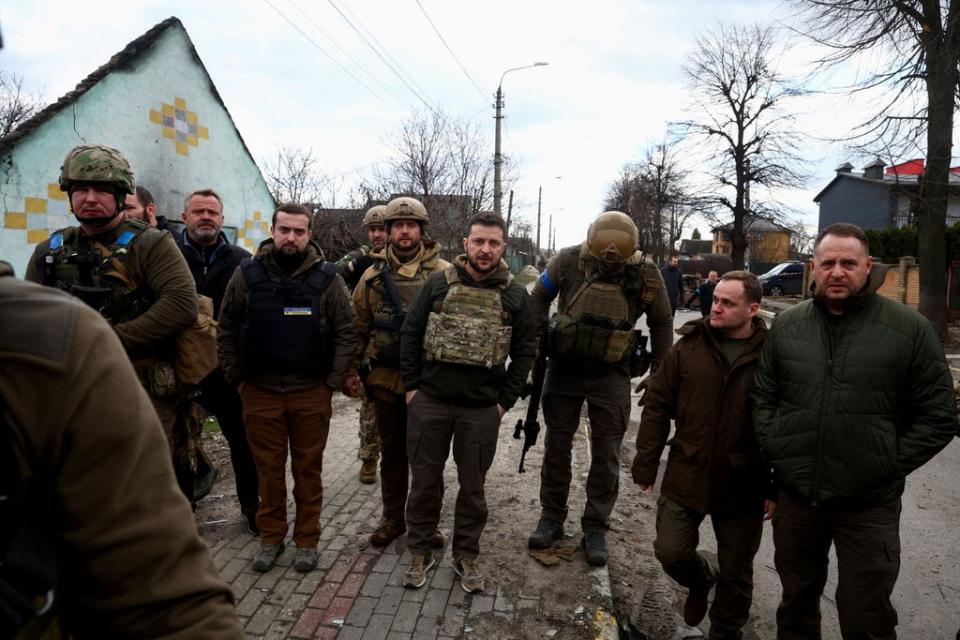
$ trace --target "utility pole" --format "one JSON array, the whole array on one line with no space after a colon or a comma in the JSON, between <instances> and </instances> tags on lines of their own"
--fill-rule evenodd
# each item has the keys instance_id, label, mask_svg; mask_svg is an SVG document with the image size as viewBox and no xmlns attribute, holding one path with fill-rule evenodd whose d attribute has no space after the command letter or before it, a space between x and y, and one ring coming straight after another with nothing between
<instances>
[{"instance_id":1,"label":"utility pole","mask_svg":"<svg viewBox=\"0 0 960 640\"><path fill-rule=\"evenodd\" d=\"M536 237L536 253L539 258L540 246L541 213L542 191L542 183L540 184L538 195L537 224Z\"/></svg>"},{"instance_id":2,"label":"utility pole","mask_svg":"<svg viewBox=\"0 0 960 640\"><path fill-rule=\"evenodd\" d=\"M548 246L547 251L548 257L550 253L551 241L553 233L553 229L552 220L553 216L554 215L550 214L548 224Z\"/></svg>"},{"instance_id":3,"label":"utility pole","mask_svg":"<svg viewBox=\"0 0 960 640\"><path fill-rule=\"evenodd\" d=\"M514 192L511 188L509 193L508 208L508 212L506 220L507 230L505 241L509 241L509 235L511 226L512 212Z\"/></svg>"},{"instance_id":4,"label":"utility pole","mask_svg":"<svg viewBox=\"0 0 960 640\"><path fill-rule=\"evenodd\" d=\"M503 101L502 86L504 78L507 74L513 71L548 65L550 63L541 61L528 65L507 69L501 76L495 96L495 143L494 166L494 213L501 215L502 208L501 204L502 196L501 171L502 160L501 147L501 130Z\"/></svg>"}]
</instances>

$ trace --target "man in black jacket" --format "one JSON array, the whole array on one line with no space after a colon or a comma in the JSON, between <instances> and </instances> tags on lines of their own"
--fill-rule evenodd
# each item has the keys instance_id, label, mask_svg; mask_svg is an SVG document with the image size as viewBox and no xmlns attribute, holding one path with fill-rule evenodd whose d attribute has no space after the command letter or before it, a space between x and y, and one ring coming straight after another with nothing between
<instances>
[{"instance_id":1,"label":"man in black jacket","mask_svg":"<svg viewBox=\"0 0 960 640\"><path fill-rule=\"evenodd\" d=\"M212 189L201 189L187 196L182 218L186 228L177 239L177 243L189 266L196 283L198 293L209 297L213 300L215 316L219 317L219 311L227 284L240 262L251 255L244 249L231 244L221 230L224 221L221 197ZM218 368L202 382L199 402L207 412L216 416L222 432L229 445L235 477L237 495L246 524L251 533L258 534L255 518L259 503L257 474L244 427L240 397L235 388L225 382L222 370Z\"/></svg>"}]
</instances>

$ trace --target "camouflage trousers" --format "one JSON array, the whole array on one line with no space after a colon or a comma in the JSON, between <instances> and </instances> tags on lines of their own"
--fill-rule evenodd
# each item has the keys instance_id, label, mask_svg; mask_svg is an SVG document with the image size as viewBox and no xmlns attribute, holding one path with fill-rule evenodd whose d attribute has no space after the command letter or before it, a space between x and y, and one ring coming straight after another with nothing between
<instances>
[{"instance_id":1,"label":"camouflage trousers","mask_svg":"<svg viewBox=\"0 0 960 640\"><path fill-rule=\"evenodd\" d=\"M378 461L380 454L380 439L376 419L374 404L367 396L364 385L360 385L359 436L358 458L363 461Z\"/></svg>"}]
</instances>

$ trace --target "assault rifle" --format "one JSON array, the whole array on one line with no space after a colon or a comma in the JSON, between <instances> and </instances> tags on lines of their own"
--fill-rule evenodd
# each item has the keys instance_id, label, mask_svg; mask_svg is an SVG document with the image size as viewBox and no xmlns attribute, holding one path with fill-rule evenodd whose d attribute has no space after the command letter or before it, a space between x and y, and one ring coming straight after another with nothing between
<instances>
[{"instance_id":1,"label":"assault rifle","mask_svg":"<svg viewBox=\"0 0 960 640\"><path fill-rule=\"evenodd\" d=\"M403 309L400 297L388 266L385 264L380 276L387 299L394 308L394 313L389 321L383 321L375 320L373 324L375 328L388 331L395 334L399 333L405 319L406 314ZM382 366L394 368L398 368L400 359L399 346L399 339L390 345L379 350L370 366Z\"/></svg>"},{"instance_id":2,"label":"assault rifle","mask_svg":"<svg viewBox=\"0 0 960 640\"><path fill-rule=\"evenodd\" d=\"M520 440L523 433L524 443L519 465L518 472L525 473L524 463L526 454L536 443L540 428L538 420L539 407L541 399L547 364L548 333L546 320L543 322L538 354L533 366L532 384L524 386L521 396L525 398L529 395L529 403L526 418L518 421L512 438Z\"/></svg>"}]
</instances>

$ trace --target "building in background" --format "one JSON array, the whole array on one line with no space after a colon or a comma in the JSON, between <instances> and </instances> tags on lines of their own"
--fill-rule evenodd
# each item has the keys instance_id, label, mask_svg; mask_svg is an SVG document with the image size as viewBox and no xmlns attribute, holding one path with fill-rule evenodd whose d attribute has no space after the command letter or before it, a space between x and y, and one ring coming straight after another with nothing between
<instances>
[{"instance_id":1,"label":"building in background","mask_svg":"<svg viewBox=\"0 0 960 640\"><path fill-rule=\"evenodd\" d=\"M764 273L773 266L791 259L791 242L792 230L769 219L757 216L744 219L744 232L747 237L747 250L744 257L750 271L754 273ZM732 251L730 240L732 229L732 223L712 228L713 236L712 254L729 256Z\"/></svg>"},{"instance_id":2,"label":"building in background","mask_svg":"<svg viewBox=\"0 0 960 640\"><path fill-rule=\"evenodd\" d=\"M879 157L863 168L862 173L854 173L851 163L845 163L836 169L835 177L813 198L819 206L818 231L833 223L844 222L855 224L865 229L881 229L911 225L915 222L918 204L919 182L925 169L924 159L916 159L887 167ZM950 190L946 225L950 226L960 221L960 167L953 167L950 176Z\"/></svg>"},{"instance_id":3,"label":"building in background","mask_svg":"<svg viewBox=\"0 0 960 640\"><path fill-rule=\"evenodd\" d=\"M212 187L224 198L225 232L232 240L252 251L268 234L274 201L260 172L180 20L171 17L147 31L78 84L76 88L0 139L0 258L11 262L21 276L35 245L48 237L52 231L75 224L66 195L58 187L59 169L68 150L81 143L104 144L119 149L132 164L137 184L146 187L155 197L159 213L178 222L185 195L196 189Z\"/></svg>"}]
</instances>

